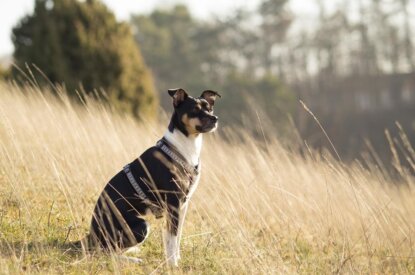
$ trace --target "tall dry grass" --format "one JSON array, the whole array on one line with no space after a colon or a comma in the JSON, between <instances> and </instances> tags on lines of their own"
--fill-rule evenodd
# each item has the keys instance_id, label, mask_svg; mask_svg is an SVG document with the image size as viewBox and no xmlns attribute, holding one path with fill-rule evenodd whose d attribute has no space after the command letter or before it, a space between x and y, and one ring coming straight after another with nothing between
<instances>
[{"instance_id":1,"label":"tall dry grass","mask_svg":"<svg viewBox=\"0 0 415 275\"><path fill-rule=\"evenodd\" d=\"M413 177L402 169L399 181L393 181L386 171L373 164L364 169L358 162L346 166L330 156L311 151L303 156L285 147L275 138L262 142L242 131L237 138L228 133L226 141L217 134L205 137L202 155L203 166L201 183L192 201L185 225L180 268L172 272L205 274L218 273L245 274L307 273L415 273L414 233L415 225L415 185ZM137 123L130 117L116 114L98 102L90 101L83 106L71 103L63 92L57 98L32 86L21 88L2 83L0 90L0 273L10 274L26 272L35 273L156 273L168 271L163 256L160 231L163 222L150 218L152 231L140 254L145 263L139 265L127 262L112 255L72 253L64 243L81 238L87 232L94 203L106 182L128 162L135 158L146 148L152 145L162 136L167 124L167 116L162 123L149 122Z\"/></svg>"}]
</instances>

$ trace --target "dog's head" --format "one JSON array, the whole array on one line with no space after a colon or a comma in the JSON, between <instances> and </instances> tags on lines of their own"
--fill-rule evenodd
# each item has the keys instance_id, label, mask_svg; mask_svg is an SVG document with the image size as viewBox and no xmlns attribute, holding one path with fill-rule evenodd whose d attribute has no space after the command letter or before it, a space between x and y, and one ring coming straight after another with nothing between
<instances>
[{"instance_id":1,"label":"dog's head","mask_svg":"<svg viewBox=\"0 0 415 275\"><path fill-rule=\"evenodd\" d=\"M169 129L172 127L176 127L182 131L186 135L212 132L216 130L218 123L218 117L213 114L213 108L216 99L222 97L216 92L211 90L207 90L202 93L200 97L195 98L188 95L184 89L179 88L167 90L169 94L173 99L173 104L175 111Z\"/></svg>"}]
</instances>

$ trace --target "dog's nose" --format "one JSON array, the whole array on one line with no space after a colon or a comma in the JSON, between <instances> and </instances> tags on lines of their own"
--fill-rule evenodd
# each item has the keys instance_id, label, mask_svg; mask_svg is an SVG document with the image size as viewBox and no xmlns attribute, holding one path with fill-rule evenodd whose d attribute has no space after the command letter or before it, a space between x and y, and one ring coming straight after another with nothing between
<instances>
[{"instance_id":1,"label":"dog's nose","mask_svg":"<svg viewBox=\"0 0 415 275\"><path fill-rule=\"evenodd\" d=\"M218 120L218 116L212 116L211 118L213 122L217 122Z\"/></svg>"}]
</instances>

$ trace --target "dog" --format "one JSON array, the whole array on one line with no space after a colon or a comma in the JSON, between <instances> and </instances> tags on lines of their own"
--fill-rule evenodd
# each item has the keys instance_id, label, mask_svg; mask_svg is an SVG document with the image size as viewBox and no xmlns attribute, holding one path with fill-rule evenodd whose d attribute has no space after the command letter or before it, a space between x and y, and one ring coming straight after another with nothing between
<instances>
[{"instance_id":1,"label":"dog","mask_svg":"<svg viewBox=\"0 0 415 275\"><path fill-rule=\"evenodd\" d=\"M109 250L121 252L144 242L149 233L149 225L145 218L146 214L152 214L159 218L166 217L166 227L163 233L165 252L168 265L177 266L180 259L180 241L184 222L190 199L198 186L201 170L200 155L202 144L202 135L215 131L218 125L218 117L213 114L213 107L217 98L221 97L219 93L211 90L206 90L198 97L189 96L183 88L168 89L168 94L172 97L174 110L168 128L163 137L155 146L149 148L136 159L127 165L108 182L98 199L94 209L88 239L91 244Z\"/></svg>"}]
</instances>

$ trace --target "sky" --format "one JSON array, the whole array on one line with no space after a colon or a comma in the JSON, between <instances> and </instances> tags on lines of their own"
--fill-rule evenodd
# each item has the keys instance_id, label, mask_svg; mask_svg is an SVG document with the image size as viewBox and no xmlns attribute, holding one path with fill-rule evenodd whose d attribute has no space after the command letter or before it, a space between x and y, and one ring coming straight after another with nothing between
<instances>
[{"instance_id":1,"label":"sky","mask_svg":"<svg viewBox=\"0 0 415 275\"><path fill-rule=\"evenodd\" d=\"M166 7L171 6L177 3L182 3L187 5L195 16L201 18L206 19L223 16L230 14L239 7L243 7L252 10L259 4L261 0L199 0L195 1L187 0L103 0L114 12L119 20L128 20L131 14L142 13L149 13L154 9L160 7ZM11 55L13 51L13 46L11 40L11 31L14 25L25 15L33 11L34 0L11 0L13 1L0 0L0 57L7 55ZM304 14L308 13L312 14L316 12L313 1L293 0L291 4L291 9Z\"/></svg>"}]
</instances>

